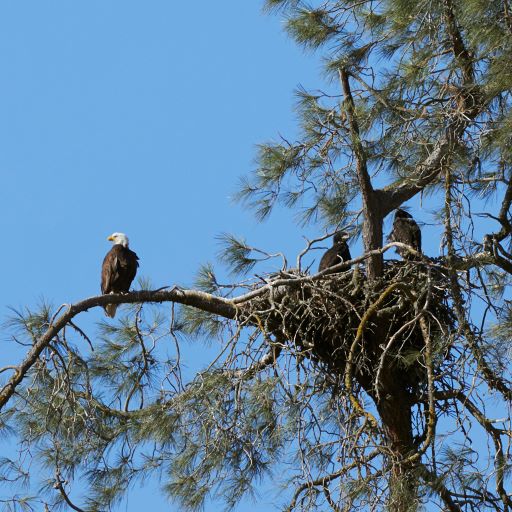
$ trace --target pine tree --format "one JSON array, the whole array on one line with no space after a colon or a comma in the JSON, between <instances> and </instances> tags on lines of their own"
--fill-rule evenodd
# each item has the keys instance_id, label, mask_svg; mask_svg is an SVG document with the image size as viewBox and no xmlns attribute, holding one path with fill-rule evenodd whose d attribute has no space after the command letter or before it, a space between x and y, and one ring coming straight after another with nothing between
<instances>
[{"instance_id":1,"label":"pine tree","mask_svg":"<svg viewBox=\"0 0 512 512\"><path fill-rule=\"evenodd\" d=\"M38 499L51 507L54 500L76 510L103 510L116 504L135 480L160 477L165 492L186 509L198 510L209 496L219 497L231 509L267 474L278 471L288 480L287 510L413 510L430 503L448 511L511 510L511 364L512 308L508 296L512 270L510 206L512 202L511 154L512 22L508 0L381 0L324 1L267 0L267 7L285 17L288 33L302 46L322 53L334 93L297 91L302 133L296 143L283 139L259 146L257 170L241 184L239 198L263 220L278 203L300 211L299 223L314 224L323 235L309 242L292 269L285 263L272 274L254 273L261 262L281 257L251 246L243 239L225 234L222 261L241 277L239 281L221 285L211 264L200 269L194 291L179 288L95 297L57 311L45 305L39 311L18 313L12 322L17 338L32 345L23 362L13 369L0 392L3 428L15 430L26 451L42 459L48 477ZM414 212L442 225L442 257L431 258L398 241L384 240L383 220L407 201L420 196L443 205L437 212ZM322 239L343 228L362 238L363 254L318 274L304 268L303 259ZM222 350L207 368L185 382L181 372L180 346L182 334L221 338ZM103 323L92 337L74 322L82 311L110 303L133 305L117 323ZM20 482L28 477L28 470L18 461L2 459L2 478ZM88 483L87 500L78 506L71 498L74 480ZM403 260L384 259L395 246L405 255ZM18 494L12 502L28 508L31 500ZM475 212L472 203L487 200L486 212ZM169 324L169 310L157 307L162 301L174 304ZM483 439L478 448L471 443L475 435ZM84 339L95 351L84 350Z\"/></svg>"}]
</instances>

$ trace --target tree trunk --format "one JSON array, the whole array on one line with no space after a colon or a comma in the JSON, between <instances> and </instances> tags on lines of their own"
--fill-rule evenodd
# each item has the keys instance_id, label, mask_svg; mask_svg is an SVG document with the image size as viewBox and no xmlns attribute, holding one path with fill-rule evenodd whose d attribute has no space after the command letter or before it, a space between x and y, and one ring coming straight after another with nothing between
<instances>
[{"instance_id":1,"label":"tree trunk","mask_svg":"<svg viewBox=\"0 0 512 512\"><path fill-rule=\"evenodd\" d=\"M403 463L414 451L412 431L412 420L411 415L412 403L407 392L399 382L392 382L383 386L381 391L382 399L377 402L377 408L384 428L386 439L386 444L390 452L389 457L389 463L391 464L390 491L388 510L395 512L411 512L417 510L417 480L414 470L414 463Z\"/></svg>"},{"instance_id":2,"label":"tree trunk","mask_svg":"<svg viewBox=\"0 0 512 512\"><path fill-rule=\"evenodd\" d=\"M381 248L383 244L383 219L378 194L372 193L365 197L363 209L364 220L363 225L363 241L365 253L366 252ZM377 254L371 256L367 261L366 266L368 280L372 280L383 275L383 254Z\"/></svg>"}]
</instances>

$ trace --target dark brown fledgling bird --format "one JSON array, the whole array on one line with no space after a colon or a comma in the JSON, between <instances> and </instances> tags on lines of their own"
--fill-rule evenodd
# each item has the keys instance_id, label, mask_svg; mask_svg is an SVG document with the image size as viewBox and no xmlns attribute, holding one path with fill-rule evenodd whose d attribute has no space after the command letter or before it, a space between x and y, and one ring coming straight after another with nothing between
<instances>
[{"instance_id":1,"label":"dark brown fledgling bird","mask_svg":"<svg viewBox=\"0 0 512 512\"><path fill-rule=\"evenodd\" d=\"M348 233L344 231L341 231L334 234L333 239L333 246L327 250L321 258L318 270L319 272L345 261L348 261L352 258L346 241L349 237Z\"/></svg>"},{"instance_id":2,"label":"dark brown fledgling bird","mask_svg":"<svg viewBox=\"0 0 512 512\"><path fill-rule=\"evenodd\" d=\"M411 215L404 210L399 208L395 213L392 230L388 238L389 241L403 243L410 246L417 251L421 253L421 231L418 225ZM401 257L405 260L412 260L419 258L415 255L402 248L396 248L396 250Z\"/></svg>"},{"instance_id":3,"label":"dark brown fledgling bird","mask_svg":"<svg viewBox=\"0 0 512 512\"><path fill-rule=\"evenodd\" d=\"M123 233L114 233L107 238L114 244L103 260L101 278L101 290L103 294L122 293L128 293L131 284L136 274L139 265L137 254L128 248L129 244L128 237ZM114 318L118 305L116 304L107 304L104 308L107 316Z\"/></svg>"}]
</instances>

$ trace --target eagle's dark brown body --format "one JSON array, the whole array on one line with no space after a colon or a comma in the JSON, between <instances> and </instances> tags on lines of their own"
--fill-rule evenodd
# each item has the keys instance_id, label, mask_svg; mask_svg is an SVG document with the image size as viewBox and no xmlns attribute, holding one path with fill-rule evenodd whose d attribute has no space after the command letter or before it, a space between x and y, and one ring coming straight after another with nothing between
<instances>
[{"instance_id":1,"label":"eagle's dark brown body","mask_svg":"<svg viewBox=\"0 0 512 512\"><path fill-rule=\"evenodd\" d=\"M349 237L346 232L337 232L333 238L333 246L325 252L320 261L319 268L319 272L345 261L347 261L351 259L349 248L345 240Z\"/></svg>"},{"instance_id":2,"label":"eagle's dark brown body","mask_svg":"<svg viewBox=\"0 0 512 512\"><path fill-rule=\"evenodd\" d=\"M421 231L417 223L409 213L401 209L397 209L394 219L393 228L389 236L389 241L400 242L410 246L417 251L421 253ZM410 260L416 259L417 257L404 249L400 248L397 248L397 252L403 259Z\"/></svg>"},{"instance_id":3,"label":"eagle's dark brown body","mask_svg":"<svg viewBox=\"0 0 512 512\"><path fill-rule=\"evenodd\" d=\"M138 258L135 252L120 244L115 244L107 254L103 260L101 277L101 290L103 294L116 293L127 293L136 274L138 266ZM111 304L104 307L108 316L114 317L117 305Z\"/></svg>"}]
</instances>

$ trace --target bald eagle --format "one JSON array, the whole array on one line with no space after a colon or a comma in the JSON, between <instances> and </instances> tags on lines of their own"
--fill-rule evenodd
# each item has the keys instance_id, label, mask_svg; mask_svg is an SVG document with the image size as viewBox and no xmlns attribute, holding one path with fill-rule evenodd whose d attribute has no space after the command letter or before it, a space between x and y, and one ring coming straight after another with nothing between
<instances>
[{"instance_id":1,"label":"bald eagle","mask_svg":"<svg viewBox=\"0 0 512 512\"><path fill-rule=\"evenodd\" d=\"M394 217L393 228L389 236L389 240L395 242L400 242L410 246L417 251L421 253L421 231L417 223L409 213L402 209L397 209ZM406 250L401 248L396 248L398 254L405 260L413 260L418 258L414 255Z\"/></svg>"},{"instance_id":2,"label":"bald eagle","mask_svg":"<svg viewBox=\"0 0 512 512\"><path fill-rule=\"evenodd\" d=\"M333 241L333 246L325 252L320 261L318 270L319 272L345 261L351 260L351 255L346 240L350 237L347 232L342 231L334 234Z\"/></svg>"},{"instance_id":3,"label":"bald eagle","mask_svg":"<svg viewBox=\"0 0 512 512\"><path fill-rule=\"evenodd\" d=\"M129 241L126 235L122 233L114 233L108 237L108 240L113 242L114 244L103 260L101 278L101 288L102 294L121 293L127 293L136 274L139 264L137 254L128 248ZM107 316L114 318L118 305L114 304L109 304L104 307Z\"/></svg>"}]
</instances>

